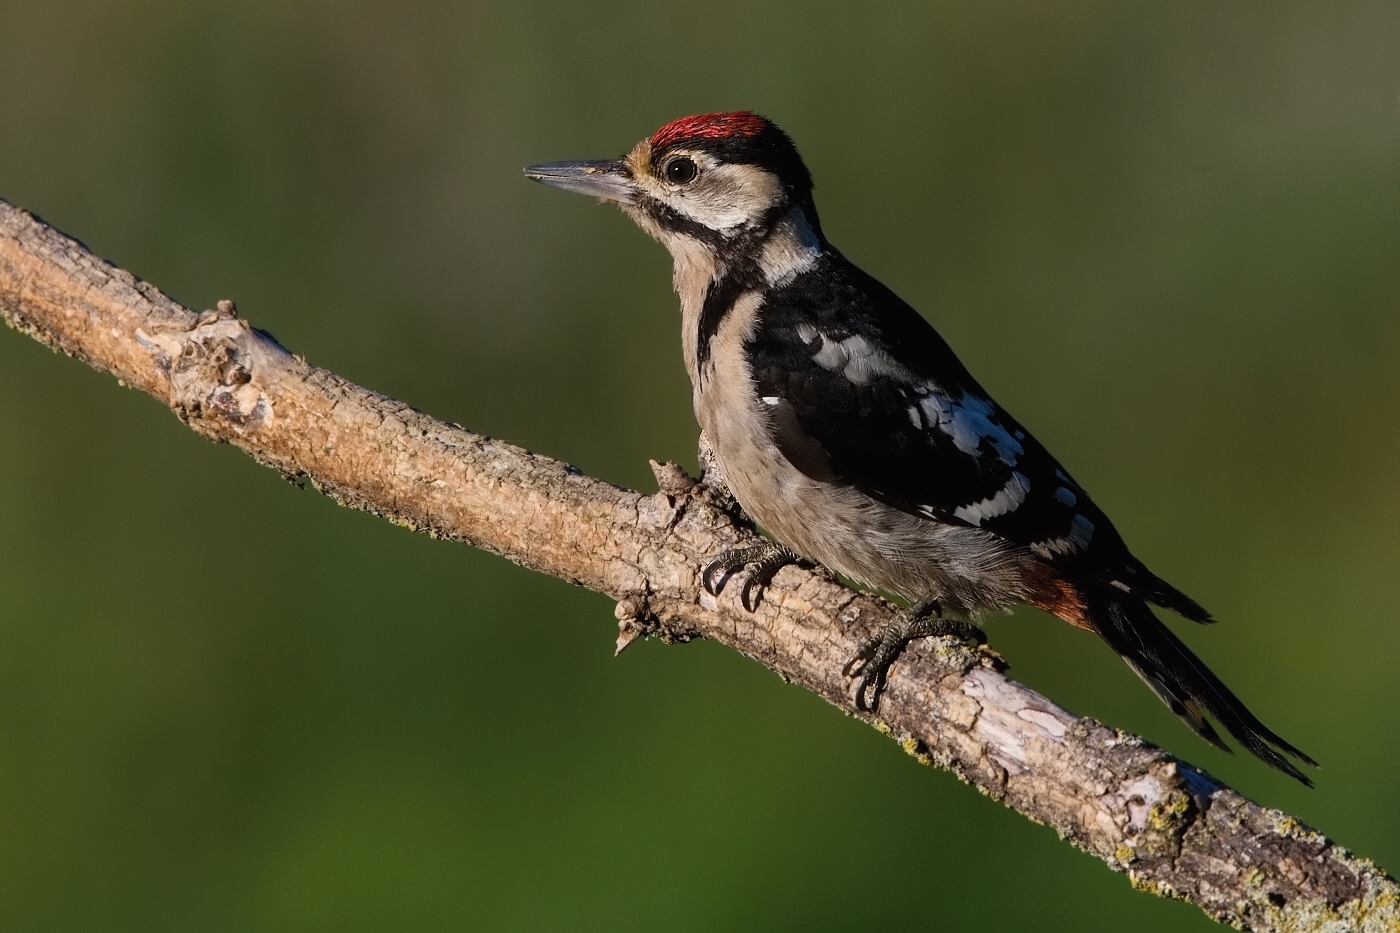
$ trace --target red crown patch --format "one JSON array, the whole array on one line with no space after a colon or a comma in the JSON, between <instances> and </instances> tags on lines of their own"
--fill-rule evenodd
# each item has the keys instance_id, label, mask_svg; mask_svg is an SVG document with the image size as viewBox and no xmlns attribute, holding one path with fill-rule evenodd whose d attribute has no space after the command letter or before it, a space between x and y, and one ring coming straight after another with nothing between
<instances>
[{"instance_id":1,"label":"red crown patch","mask_svg":"<svg viewBox=\"0 0 1400 933\"><path fill-rule=\"evenodd\" d=\"M736 111L684 117L667 124L655 132L650 141L653 148L663 148L683 139L717 139L738 136L752 137L761 133L771 124L763 117L749 111Z\"/></svg>"}]
</instances>

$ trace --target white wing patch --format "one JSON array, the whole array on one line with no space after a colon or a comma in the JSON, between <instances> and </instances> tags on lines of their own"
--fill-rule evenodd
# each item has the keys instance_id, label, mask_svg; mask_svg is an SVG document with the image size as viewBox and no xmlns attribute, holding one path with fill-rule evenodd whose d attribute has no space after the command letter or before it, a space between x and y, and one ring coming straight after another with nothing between
<instances>
[{"instance_id":1,"label":"white wing patch","mask_svg":"<svg viewBox=\"0 0 1400 933\"><path fill-rule=\"evenodd\" d=\"M910 422L921 428L920 420L939 429L949 436L961 452L980 458L982 441L987 439L1005 465L1014 466L1025 449L1020 442L1026 435L1018 430L1015 437L993 419L996 409L990 401L967 392L957 399L952 399L936 386L916 382L914 375L892 357L859 334L835 340L809 323L803 322L796 327L798 336L813 352L813 361L828 371L837 373L857 385L868 385L874 378L883 376L901 382L918 397L917 407L909 408Z\"/></svg>"},{"instance_id":2,"label":"white wing patch","mask_svg":"<svg viewBox=\"0 0 1400 933\"><path fill-rule=\"evenodd\" d=\"M875 377L884 376L901 381L908 381L913 377L904 367L882 350L874 346L863 336L853 335L840 340L836 340L822 333L810 324L804 323L797 326L798 335L809 348L820 341L820 345L813 354L814 361L826 370L837 373L856 385L868 385Z\"/></svg>"},{"instance_id":3,"label":"white wing patch","mask_svg":"<svg viewBox=\"0 0 1400 933\"><path fill-rule=\"evenodd\" d=\"M961 520L977 525L987 520L1007 513L1015 509L1024 501L1030 486L1030 481L1019 472L1015 472L1003 487L992 497L954 510L953 515Z\"/></svg>"},{"instance_id":4,"label":"white wing patch","mask_svg":"<svg viewBox=\"0 0 1400 933\"><path fill-rule=\"evenodd\" d=\"M996 409L985 399L966 393L957 401L937 392L922 393L920 405L929 423L949 435L959 450L972 456L981 456L981 443L984 438L989 441L1001 460L1008 465L1015 465L1024 448L1007 430L991 419Z\"/></svg>"},{"instance_id":5,"label":"white wing patch","mask_svg":"<svg viewBox=\"0 0 1400 933\"><path fill-rule=\"evenodd\" d=\"M1030 550L1038 556L1047 560L1052 560L1055 556L1068 553L1075 550L1068 538L1058 537L1030 544Z\"/></svg>"},{"instance_id":6,"label":"white wing patch","mask_svg":"<svg viewBox=\"0 0 1400 933\"><path fill-rule=\"evenodd\" d=\"M1069 535L1030 544L1030 550L1039 556L1048 560L1060 555L1082 550L1090 543L1096 526L1084 516L1076 514L1072 519Z\"/></svg>"}]
</instances>

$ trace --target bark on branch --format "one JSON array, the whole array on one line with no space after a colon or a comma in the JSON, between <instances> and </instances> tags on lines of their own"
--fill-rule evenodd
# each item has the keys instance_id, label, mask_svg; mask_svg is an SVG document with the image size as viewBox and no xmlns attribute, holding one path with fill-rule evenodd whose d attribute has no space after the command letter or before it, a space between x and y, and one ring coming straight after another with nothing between
<instances>
[{"instance_id":1,"label":"bark on branch","mask_svg":"<svg viewBox=\"0 0 1400 933\"><path fill-rule=\"evenodd\" d=\"M1400 931L1400 886L1371 861L1355 856L1280 811L1262 808L1199 770L1135 737L1076 716L1007 677L996 653L941 644L913 646L893 669L877 716L857 713L840 667L865 637L889 617L889 604L843 587L822 574L789 567L779 573L757 613L746 613L731 590L717 601L699 588L698 569L706 559L752 535L732 522L718 496L673 465L655 465L660 491L648 496L581 475L568 465L442 422L311 365L235 315L231 303L197 315L14 206L0 200L0 313L12 327L143 390L170 407L185 424L211 440L232 443L287 476L304 477L338 501L427 533L481 547L527 567L586 586L617 600L620 650L640 634L678 642L700 636L724 643L888 734L920 761L941 766L1122 872L1141 890L1191 901L1217 920L1256 931Z\"/></svg>"}]
</instances>

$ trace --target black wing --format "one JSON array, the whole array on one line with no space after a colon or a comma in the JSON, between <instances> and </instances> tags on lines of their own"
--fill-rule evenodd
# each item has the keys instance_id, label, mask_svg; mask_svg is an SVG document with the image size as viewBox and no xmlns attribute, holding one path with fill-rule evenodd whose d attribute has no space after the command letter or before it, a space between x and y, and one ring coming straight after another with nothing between
<instances>
[{"instance_id":1,"label":"black wing","mask_svg":"<svg viewBox=\"0 0 1400 933\"><path fill-rule=\"evenodd\" d=\"M1210 618L1200 606L1153 575L1131 555L1107 517L1052 456L978 385L935 330L893 292L833 251L814 268L766 295L758 325L746 348L759 396L772 409L775 440L797 467L814 476L846 482L895 507L936 520L984 528L1072 573L1114 584L1201 622Z\"/></svg>"}]
</instances>

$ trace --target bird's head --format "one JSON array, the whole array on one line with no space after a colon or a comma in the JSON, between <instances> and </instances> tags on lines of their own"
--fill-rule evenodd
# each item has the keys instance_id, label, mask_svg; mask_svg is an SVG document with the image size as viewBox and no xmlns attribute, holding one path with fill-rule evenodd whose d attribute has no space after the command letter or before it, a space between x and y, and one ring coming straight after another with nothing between
<instances>
[{"instance_id":1,"label":"bird's head","mask_svg":"<svg viewBox=\"0 0 1400 933\"><path fill-rule=\"evenodd\" d=\"M812 179L790 138L770 120L751 112L728 112L686 117L666 124L620 159L547 163L527 167L526 176L548 185L615 202L644 229L679 257L698 248L711 252L747 251L760 246L778 227L805 224L807 237L821 237L811 199Z\"/></svg>"}]
</instances>

